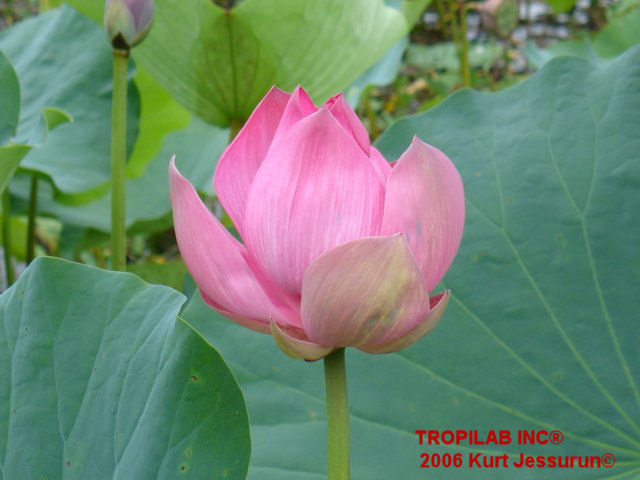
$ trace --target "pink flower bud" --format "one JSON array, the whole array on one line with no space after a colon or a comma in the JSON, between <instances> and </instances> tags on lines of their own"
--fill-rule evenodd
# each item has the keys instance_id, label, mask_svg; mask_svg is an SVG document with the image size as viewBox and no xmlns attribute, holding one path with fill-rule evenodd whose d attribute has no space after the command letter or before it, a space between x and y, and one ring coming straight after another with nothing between
<instances>
[{"instance_id":1,"label":"pink flower bud","mask_svg":"<svg viewBox=\"0 0 640 480\"><path fill-rule=\"evenodd\" d=\"M106 0L104 11L104 26L108 36L115 48L127 50L141 42L150 30L153 18L154 6L154 0Z\"/></svg>"},{"instance_id":2,"label":"pink flower bud","mask_svg":"<svg viewBox=\"0 0 640 480\"><path fill-rule=\"evenodd\" d=\"M428 296L450 267L460 244L464 221L464 195L462 182L454 165L442 152L416 139L392 167L371 144L362 123L340 94L318 109L301 87L290 95L274 88L269 92L220 159L214 178L215 191L244 242L237 241L206 208L195 191L171 162L170 177L175 229L180 251L207 304L232 320L258 332L271 333L282 350L290 356L312 360L321 358L337 347L355 347L370 353L384 353L402 350L433 330L449 301L449 292Z\"/></svg>"}]
</instances>

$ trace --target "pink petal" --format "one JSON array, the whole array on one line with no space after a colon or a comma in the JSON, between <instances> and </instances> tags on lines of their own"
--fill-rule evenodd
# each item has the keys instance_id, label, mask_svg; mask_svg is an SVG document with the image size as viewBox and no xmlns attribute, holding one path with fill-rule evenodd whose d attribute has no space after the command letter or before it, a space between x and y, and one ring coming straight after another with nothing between
<instances>
[{"instance_id":1,"label":"pink petal","mask_svg":"<svg viewBox=\"0 0 640 480\"><path fill-rule=\"evenodd\" d=\"M366 154L369 155L370 143L368 132L353 109L347 103L343 94L339 94L328 100L325 105L339 122L355 139Z\"/></svg>"},{"instance_id":2,"label":"pink petal","mask_svg":"<svg viewBox=\"0 0 640 480\"><path fill-rule=\"evenodd\" d=\"M368 353L375 353L375 354L396 352L404 349L410 346L428 334L435 328L446 308L450 297L450 290L430 299L431 310L418 325L408 332L401 336L397 337L392 337L384 342L360 346L359 349Z\"/></svg>"},{"instance_id":3,"label":"pink petal","mask_svg":"<svg viewBox=\"0 0 640 480\"><path fill-rule=\"evenodd\" d=\"M199 289L202 297L205 302L209 307L231 320L246 328L250 329L259 333L269 334L270 330L269 325L262 320L256 320L240 316L223 308L216 302L206 296L201 289Z\"/></svg>"},{"instance_id":4,"label":"pink petal","mask_svg":"<svg viewBox=\"0 0 640 480\"><path fill-rule=\"evenodd\" d=\"M262 322L268 331L268 319L272 317L285 325L300 325L297 315L288 307L284 298L278 300L275 287L268 294L245 259L246 249L232 236L226 230L201 201L192 185L177 171L173 158L169 168L175 232L182 258L207 302L215 308L233 319L250 322Z\"/></svg>"},{"instance_id":5,"label":"pink petal","mask_svg":"<svg viewBox=\"0 0 640 480\"><path fill-rule=\"evenodd\" d=\"M285 133L290 128L295 124L304 118L314 113L318 110L310 97L304 89L300 86L298 86L291 95L282 115L275 134L272 143L276 143Z\"/></svg>"},{"instance_id":6,"label":"pink petal","mask_svg":"<svg viewBox=\"0 0 640 480\"><path fill-rule=\"evenodd\" d=\"M382 183L386 189L386 185L390 172L391 174L392 166L386 160L376 147L370 147L370 157L372 164Z\"/></svg>"},{"instance_id":7,"label":"pink petal","mask_svg":"<svg viewBox=\"0 0 640 480\"><path fill-rule=\"evenodd\" d=\"M303 359L309 361L315 361L327 355L334 349L313 343L301 337L303 335L295 335L286 332L272 319L270 323L271 333L276 343L283 352L292 358Z\"/></svg>"},{"instance_id":8,"label":"pink petal","mask_svg":"<svg viewBox=\"0 0 640 480\"><path fill-rule=\"evenodd\" d=\"M414 137L412 144L404 153L393 168L387 181L382 235L401 232L405 235L412 251L425 278L428 291L432 290L442 278L451 264L458 250L464 226L465 209L463 185L459 174L452 162L439 150Z\"/></svg>"},{"instance_id":9,"label":"pink petal","mask_svg":"<svg viewBox=\"0 0 640 480\"><path fill-rule=\"evenodd\" d=\"M277 284L292 295L299 295L304 272L311 261L321 254L337 245L356 238L378 234L382 215L383 199L383 188L368 158L353 139L324 107L291 127L277 144L273 145L256 176L249 194L247 213L247 246L263 268Z\"/></svg>"},{"instance_id":10,"label":"pink petal","mask_svg":"<svg viewBox=\"0 0 640 480\"><path fill-rule=\"evenodd\" d=\"M302 325L310 340L318 344L337 347L368 345L386 341L402 336L419 324L429 312L429 301L423 278L403 236L399 234L394 236L362 238L338 246L319 257L310 265L304 275L301 304Z\"/></svg>"},{"instance_id":11,"label":"pink petal","mask_svg":"<svg viewBox=\"0 0 640 480\"><path fill-rule=\"evenodd\" d=\"M254 177L268 150L289 98L288 94L273 87L256 108L247 122L221 157L217 166L214 179L214 189L221 203L231 218L241 235L244 230L244 225L247 195Z\"/></svg>"}]
</instances>

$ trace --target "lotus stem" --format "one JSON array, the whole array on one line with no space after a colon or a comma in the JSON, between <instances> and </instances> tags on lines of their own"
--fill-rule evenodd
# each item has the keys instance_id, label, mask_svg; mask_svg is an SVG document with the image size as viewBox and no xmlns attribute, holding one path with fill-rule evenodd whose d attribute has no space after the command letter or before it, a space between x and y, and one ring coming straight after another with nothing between
<instances>
[{"instance_id":1,"label":"lotus stem","mask_svg":"<svg viewBox=\"0 0 640 480\"><path fill-rule=\"evenodd\" d=\"M449 24L451 32L451 36L454 43L460 44L460 37L458 21L457 8L457 4L456 0L448 0L448 14Z\"/></svg>"},{"instance_id":2,"label":"lotus stem","mask_svg":"<svg viewBox=\"0 0 640 480\"><path fill-rule=\"evenodd\" d=\"M438 27L440 30L444 39L446 39L447 35L446 20L447 15L445 9L443 2L445 0L435 0L435 4L438 14Z\"/></svg>"},{"instance_id":3,"label":"lotus stem","mask_svg":"<svg viewBox=\"0 0 640 480\"><path fill-rule=\"evenodd\" d=\"M471 80L469 60L469 45L468 36L467 7L466 3L461 3L459 11L460 17L460 65L463 83L464 87L471 87Z\"/></svg>"},{"instance_id":4,"label":"lotus stem","mask_svg":"<svg viewBox=\"0 0 640 480\"><path fill-rule=\"evenodd\" d=\"M129 51L115 48L113 52L113 89L112 112L111 151L112 188L111 265L112 270L122 271L126 270L126 240L125 217L125 192L126 170L126 128L127 106L127 75Z\"/></svg>"},{"instance_id":5,"label":"lotus stem","mask_svg":"<svg viewBox=\"0 0 640 480\"><path fill-rule=\"evenodd\" d=\"M28 225L27 234L26 257L26 263L28 264L32 262L35 256L36 226L37 207L38 185L38 178L34 175L31 176L30 191L30 195L28 209Z\"/></svg>"},{"instance_id":6,"label":"lotus stem","mask_svg":"<svg viewBox=\"0 0 640 480\"><path fill-rule=\"evenodd\" d=\"M11 214L10 195L8 185L2 195L2 239L3 243L7 288L13 284L15 280L15 275L12 258L11 237Z\"/></svg>"},{"instance_id":7,"label":"lotus stem","mask_svg":"<svg viewBox=\"0 0 640 480\"><path fill-rule=\"evenodd\" d=\"M450 24L453 40L458 46L460 69L462 84L465 88L471 86L471 79L469 65L469 44L467 36L468 34L467 7L465 3L454 0L450 0L449 9Z\"/></svg>"},{"instance_id":8,"label":"lotus stem","mask_svg":"<svg viewBox=\"0 0 640 480\"><path fill-rule=\"evenodd\" d=\"M349 420L345 360L345 348L339 348L324 358L324 363L328 432L328 480L348 480L350 476L349 447Z\"/></svg>"}]
</instances>

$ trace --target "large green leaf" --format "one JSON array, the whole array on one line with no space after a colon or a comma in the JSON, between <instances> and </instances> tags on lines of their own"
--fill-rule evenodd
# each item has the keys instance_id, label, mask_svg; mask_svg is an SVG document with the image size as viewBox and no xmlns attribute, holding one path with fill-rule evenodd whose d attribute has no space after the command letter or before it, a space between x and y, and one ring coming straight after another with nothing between
<instances>
[{"instance_id":1,"label":"large green leaf","mask_svg":"<svg viewBox=\"0 0 640 480\"><path fill-rule=\"evenodd\" d=\"M632 479L640 475L640 324L637 317L640 282L640 225L637 221L640 200L640 46L613 61L595 65L578 58L555 59L527 81L496 94L462 90L431 111L397 122L377 144L389 160L397 159L415 134L446 152L461 171L466 190L467 222L460 253L442 285L453 290L453 300L435 332L403 353L377 356L348 352L354 480L431 477L441 479ZM325 420L321 366L287 359L268 336L256 334L222 319L196 297L185 311L183 317L220 350L237 375L252 417L253 456L250 479L321 479L325 471ZM447 469L420 471L422 453L458 453L477 453L549 455L616 455L615 468ZM478 430L481 438L489 429L522 430L562 430L565 441L560 445L419 446L415 429Z\"/></svg>"},{"instance_id":2,"label":"large green leaf","mask_svg":"<svg viewBox=\"0 0 640 480\"><path fill-rule=\"evenodd\" d=\"M301 83L317 101L321 101L350 85L363 72L381 58L392 45L404 36L427 4L429 0L411 0L388 2L381 0L351 0L347 2L326 0L244 0L230 11L218 6L210 0L157 0L154 27L145 41L133 50L135 59L157 77L173 96L189 109L212 123L222 125L246 119L255 106L273 84L289 91ZM67 0L71 4L97 21L102 21L101 0Z\"/></svg>"},{"instance_id":3,"label":"large green leaf","mask_svg":"<svg viewBox=\"0 0 640 480\"><path fill-rule=\"evenodd\" d=\"M57 107L70 115L74 121L60 126L49 134L45 145L30 152L21 164L23 168L43 173L51 178L57 189L68 194L77 194L106 185L110 177L110 134L112 75L112 57L111 48L102 29L70 8L66 7L21 22L15 26L0 33L0 47L12 62L20 79L22 96L20 121L16 141L32 145L44 142L47 129L43 108ZM131 148L138 130L139 102L137 91L132 84L129 97L128 142Z\"/></svg>"},{"instance_id":4,"label":"large green leaf","mask_svg":"<svg viewBox=\"0 0 640 480\"><path fill-rule=\"evenodd\" d=\"M190 329L175 319L184 297L167 287L148 285L133 275L109 272L56 259L40 258L21 275L17 283L0 297L0 472L5 480L48 479L205 479L217 478L245 479L250 449L247 415L241 393L232 375L218 354Z\"/></svg>"},{"instance_id":5,"label":"large green leaf","mask_svg":"<svg viewBox=\"0 0 640 480\"><path fill-rule=\"evenodd\" d=\"M4 54L0 50L0 110L2 114L0 117L0 145L4 145L15 135L19 119L20 105L20 88L17 76L13 67Z\"/></svg>"}]
</instances>

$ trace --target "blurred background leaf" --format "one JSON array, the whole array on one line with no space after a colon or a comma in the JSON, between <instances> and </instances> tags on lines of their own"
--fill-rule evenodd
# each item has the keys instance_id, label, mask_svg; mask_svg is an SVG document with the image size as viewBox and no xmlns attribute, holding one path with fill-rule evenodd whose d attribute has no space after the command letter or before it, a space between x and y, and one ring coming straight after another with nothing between
<instances>
[{"instance_id":1,"label":"blurred background leaf","mask_svg":"<svg viewBox=\"0 0 640 480\"><path fill-rule=\"evenodd\" d=\"M168 170L169 159L175 154L182 172L198 189L204 192L213 193L212 184L213 173L219 157L227 145L229 131L211 125L193 117L188 127L169 134L164 138L162 148L145 170L143 176L128 179L126 187L126 224L128 228L133 226L143 231L155 231L171 227ZM55 200L53 189L44 183L39 190L39 211L53 215L72 225L95 229L104 232L110 232L110 193L90 202L80 205L67 205ZM29 179L25 176L18 176L12 182L11 191L14 196L26 201L29 193Z\"/></svg>"},{"instance_id":2,"label":"blurred background leaf","mask_svg":"<svg viewBox=\"0 0 640 480\"><path fill-rule=\"evenodd\" d=\"M348 87L344 91L350 105L355 108L359 102L364 91L367 87L374 86L385 86L391 84L397 76L400 70L405 52L409 44L408 38L404 37L391 47L385 55L374 65L365 72Z\"/></svg>"},{"instance_id":3,"label":"blurred background leaf","mask_svg":"<svg viewBox=\"0 0 640 480\"><path fill-rule=\"evenodd\" d=\"M20 87L17 76L13 67L4 54L0 50L0 110L2 114L0 117L0 145L4 145L15 136L19 120L20 108Z\"/></svg>"},{"instance_id":4,"label":"blurred background leaf","mask_svg":"<svg viewBox=\"0 0 640 480\"><path fill-rule=\"evenodd\" d=\"M57 190L67 195L67 201L77 201L89 198L106 189L110 176L110 123L112 79L111 75L112 53L103 30L68 6L22 21L14 27L0 32L0 47L15 67L21 86L21 110L16 143L47 143L27 154L22 164L22 168L43 174L52 181ZM60 126L47 137L42 111L46 107L54 107L67 113L75 121ZM138 131L139 101L137 90L131 85L129 99L128 142L131 151Z\"/></svg>"},{"instance_id":5,"label":"blurred background leaf","mask_svg":"<svg viewBox=\"0 0 640 480\"><path fill-rule=\"evenodd\" d=\"M599 57L606 58L614 57L640 42L640 9L636 9L623 16L613 18L609 24L591 38L585 34L578 39L556 43L547 48L540 48L531 43L527 44L526 52L530 63L538 68L551 59L560 56L575 56L596 61Z\"/></svg>"},{"instance_id":6,"label":"blurred background leaf","mask_svg":"<svg viewBox=\"0 0 640 480\"><path fill-rule=\"evenodd\" d=\"M246 0L230 9L223 8L208 0L158 0L153 28L147 39L134 50L134 58L160 81L179 102L211 123L224 126L232 122L243 122L272 85L291 91L298 83L306 88L316 101L320 102L348 86L377 61L407 33L429 0L408 0L388 3L383 0L354 0L347 2L331 2L327 0L277 0L266 2L259 0ZM67 0L70 4L100 23L102 18L101 0Z\"/></svg>"}]
</instances>

